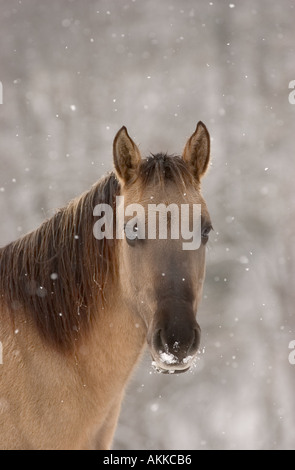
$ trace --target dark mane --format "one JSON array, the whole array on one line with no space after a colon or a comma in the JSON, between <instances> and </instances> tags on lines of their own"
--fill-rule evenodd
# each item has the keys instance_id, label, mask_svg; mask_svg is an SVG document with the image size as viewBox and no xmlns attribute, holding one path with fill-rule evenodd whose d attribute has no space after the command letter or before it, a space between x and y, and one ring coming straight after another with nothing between
<instances>
[{"instance_id":1,"label":"dark mane","mask_svg":"<svg viewBox=\"0 0 295 470\"><path fill-rule=\"evenodd\" d=\"M109 276L115 275L114 251L111 245L112 240L97 240L93 235L94 216L92 211L97 203L104 203L114 206L115 197L120 191L119 183L114 174L112 173L93 186L90 190L68 204L68 206L59 210L52 218L44 222L37 230L10 244L0 250L0 291L1 295L13 311L15 321L19 309L23 309L25 314L33 318L43 336L60 348L70 346L80 333L91 324L95 307L95 311L102 309L104 288Z\"/></svg>"},{"instance_id":2,"label":"dark mane","mask_svg":"<svg viewBox=\"0 0 295 470\"><path fill-rule=\"evenodd\" d=\"M153 154L142 161L140 168L140 176L144 186L151 184L164 184L168 181L171 181L179 186L179 185L186 186L187 184L194 185L195 181L186 162L179 156L169 155L165 153L160 153L156 154Z\"/></svg>"}]
</instances>

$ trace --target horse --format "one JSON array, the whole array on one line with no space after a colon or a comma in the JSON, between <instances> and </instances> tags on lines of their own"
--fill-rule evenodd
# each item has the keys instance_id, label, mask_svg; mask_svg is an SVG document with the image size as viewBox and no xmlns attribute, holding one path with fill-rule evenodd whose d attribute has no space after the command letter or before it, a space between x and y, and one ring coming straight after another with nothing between
<instances>
[{"instance_id":1,"label":"horse","mask_svg":"<svg viewBox=\"0 0 295 470\"><path fill-rule=\"evenodd\" d=\"M165 373L180 373L189 370L198 351L200 340L200 327L196 320L205 274L205 259L206 245L212 225L207 207L201 192L200 182L208 167L210 156L210 137L205 125L199 121L195 131L186 144L182 155L154 154L144 158L124 126L119 130L113 142L113 171L102 177L90 189L59 210L34 231L0 249L0 338L2 349L2 363L0 367L0 449L46 450L51 449L111 449L126 385L147 344L156 370ZM127 236L125 220L123 237L95 237L93 227L99 219L95 211L96 206L103 203L114 209L116 205L136 203L147 209L150 202L156 203L201 205L201 242L197 250L182 250L181 239L144 239L134 236Z\"/></svg>"}]
</instances>

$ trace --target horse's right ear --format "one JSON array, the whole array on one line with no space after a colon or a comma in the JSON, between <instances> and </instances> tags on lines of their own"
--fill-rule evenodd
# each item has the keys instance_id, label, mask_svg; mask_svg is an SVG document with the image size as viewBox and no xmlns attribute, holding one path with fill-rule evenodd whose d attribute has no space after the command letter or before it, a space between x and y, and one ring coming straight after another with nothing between
<instances>
[{"instance_id":1,"label":"horse's right ear","mask_svg":"<svg viewBox=\"0 0 295 470\"><path fill-rule=\"evenodd\" d=\"M138 148L129 135L125 126L123 126L118 132L114 139L113 148L113 152L114 164L116 172L118 179L124 183L128 183L136 173L139 166L141 160L141 156Z\"/></svg>"}]
</instances>

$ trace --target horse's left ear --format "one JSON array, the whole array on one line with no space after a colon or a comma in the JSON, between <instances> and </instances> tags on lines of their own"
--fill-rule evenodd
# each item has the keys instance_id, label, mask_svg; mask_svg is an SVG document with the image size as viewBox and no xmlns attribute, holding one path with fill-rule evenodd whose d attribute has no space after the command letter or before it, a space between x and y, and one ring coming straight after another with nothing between
<instances>
[{"instance_id":1,"label":"horse's left ear","mask_svg":"<svg viewBox=\"0 0 295 470\"><path fill-rule=\"evenodd\" d=\"M192 171L196 179L200 180L207 170L210 158L210 136L208 131L205 125L200 121L197 125L196 129L194 133L187 142L183 152L183 159L191 165Z\"/></svg>"},{"instance_id":2,"label":"horse's left ear","mask_svg":"<svg viewBox=\"0 0 295 470\"><path fill-rule=\"evenodd\" d=\"M117 176L124 183L128 183L136 173L140 163L141 159L140 151L137 146L130 137L125 126L123 126L118 132L114 140L113 147L113 152L114 164Z\"/></svg>"}]
</instances>

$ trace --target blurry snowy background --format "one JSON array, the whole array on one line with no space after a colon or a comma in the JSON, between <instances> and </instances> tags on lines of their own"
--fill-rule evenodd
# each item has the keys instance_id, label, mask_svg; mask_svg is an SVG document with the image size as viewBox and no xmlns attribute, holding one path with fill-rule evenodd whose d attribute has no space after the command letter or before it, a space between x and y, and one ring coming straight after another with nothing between
<instances>
[{"instance_id":1,"label":"blurry snowy background","mask_svg":"<svg viewBox=\"0 0 295 470\"><path fill-rule=\"evenodd\" d=\"M0 107L0 246L33 229L56 209L86 189L112 167L112 139L124 123L144 154L161 151L179 154L199 119L204 121L212 135L212 164L203 186L215 229L208 246L207 275L203 300L198 317L203 331L202 346L205 350L193 372L178 376L163 376L152 372L149 357L145 356L128 388L114 442L114 449L295 449L295 366L288 363L289 342L295 339L295 270L294 163L295 106L289 103L289 82L295 79L295 0L236 0L230 1L184 0L0 0L0 78L4 89L3 103Z\"/></svg>"}]
</instances>

